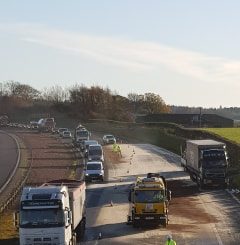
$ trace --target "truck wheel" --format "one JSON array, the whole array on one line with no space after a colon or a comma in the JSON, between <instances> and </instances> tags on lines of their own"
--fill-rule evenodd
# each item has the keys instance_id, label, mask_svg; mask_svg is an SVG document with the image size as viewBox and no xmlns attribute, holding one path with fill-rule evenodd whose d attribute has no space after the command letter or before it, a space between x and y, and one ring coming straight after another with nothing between
<instances>
[{"instance_id":1,"label":"truck wheel","mask_svg":"<svg viewBox=\"0 0 240 245\"><path fill-rule=\"evenodd\" d=\"M79 241L83 239L85 231L86 222L86 218L84 217L78 226L76 230L76 240Z\"/></svg>"},{"instance_id":2,"label":"truck wheel","mask_svg":"<svg viewBox=\"0 0 240 245\"><path fill-rule=\"evenodd\" d=\"M203 181L199 178L197 178L198 191L199 189L200 193L204 187L204 185Z\"/></svg>"},{"instance_id":3,"label":"truck wheel","mask_svg":"<svg viewBox=\"0 0 240 245\"><path fill-rule=\"evenodd\" d=\"M134 228L138 228L139 227L139 223L133 220L133 226Z\"/></svg>"},{"instance_id":4,"label":"truck wheel","mask_svg":"<svg viewBox=\"0 0 240 245\"><path fill-rule=\"evenodd\" d=\"M163 220L162 224L165 229L167 226L167 224L168 222L166 218L165 220Z\"/></svg>"}]
</instances>

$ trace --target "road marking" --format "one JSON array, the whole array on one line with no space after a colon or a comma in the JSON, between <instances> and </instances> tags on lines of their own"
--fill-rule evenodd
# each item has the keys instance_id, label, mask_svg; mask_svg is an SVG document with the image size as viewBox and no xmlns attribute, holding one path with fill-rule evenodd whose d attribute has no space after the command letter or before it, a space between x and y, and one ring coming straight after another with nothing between
<instances>
[{"instance_id":1,"label":"road marking","mask_svg":"<svg viewBox=\"0 0 240 245\"><path fill-rule=\"evenodd\" d=\"M227 189L226 191L230 194L235 201L239 203L237 204L240 204L240 200L235 196L234 197L233 193L229 192L231 191Z\"/></svg>"},{"instance_id":2,"label":"road marking","mask_svg":"<svg viewBox=\"0 0 240 245\"><path fill-rule=\"evenodd\" d=\"M14 169L12 173L6 182L0 189L0 194L3 191L10 182L14 176L18 167L20 163L21 152L20 149L19 143L14 135L8 133L4 131L0 130L0 134L1 133L5 134L9 136L13 139L14 139L15 142L17 146L18 154L17 161Z\"/></svg>"},{"instance_id":3,"label":"road marking","mask_svg":"<svg viewBox=\"0 0 240 245\"><path fill-rule=\"evenodd\" d=\"M215 224L213 224L211 223L210 225L213 230L216 237L217 241L219 245L224 245L218 232L216 228ZM208 210L207 206L206 205L201 196L202 195L199 195L199 199L200 199L205 209Z\"/></svg>"}]
</instances>

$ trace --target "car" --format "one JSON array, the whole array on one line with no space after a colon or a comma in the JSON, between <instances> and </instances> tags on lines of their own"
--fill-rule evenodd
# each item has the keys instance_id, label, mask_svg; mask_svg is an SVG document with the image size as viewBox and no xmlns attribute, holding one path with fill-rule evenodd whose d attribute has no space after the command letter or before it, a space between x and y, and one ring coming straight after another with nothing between
<instances>
[{"instance_id":1,"label":"car","mask_svg":"<svg viewBox=\"0 0 240 245\"><path fill-rule=\"evenodd\" d=\"M103 138L103 144L115 144L116 143L116 139L113 135L107 134L109 135L104 135Z\"/></svg>"},{"instance_id":2,"label":"car","mask_svg":"<svg viewBox=\"0 0 240 245\"><path fill-rule=\"evenodd\" d=\"M70 131L63 131L62 134L62 138L71 138L72 136Z\"/></svg>"},{"instance_id":3,"label":"car","mask_svg":"<svg viewBox=\"0 0 240 245\"><path fill-rule=\"evenodd\" d=\"M58 133L61 137L63 135L61 134L65 131L69 131L68 128L60 128L58 129Z\"/></svg>"},{"instance_id":4,"label":"car","mask_svg":"<svg viewBox=\"0 0 240 245\"><path fill-rule=\"evenodd\" d=\"M94 180L99 180L104 181L104 172L103 163L100 161L95 161L91 162L87 162L85 167L84 172L85 180L86 182Z\"/></svg>"},{"instance_id":5,"label":"car","mask_svg":"<svg viewBox=\"0 0 240 245\"><path fill-rule=\"evenodd\" d=\"M95 145L89 145L87 157L88 162L89 161L102 161L103 163L104 159L103 150L101 145L99 144Z\"/></svg>"}]
</instances>

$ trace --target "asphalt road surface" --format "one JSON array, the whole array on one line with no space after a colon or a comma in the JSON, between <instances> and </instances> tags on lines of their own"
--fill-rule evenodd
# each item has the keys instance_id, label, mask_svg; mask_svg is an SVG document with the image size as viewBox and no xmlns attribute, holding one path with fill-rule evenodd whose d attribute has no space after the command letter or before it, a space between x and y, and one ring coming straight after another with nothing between
<instances>
[{"instance_id":1,"label":"asphalt road surface","mask_svg":"<svg viewBox=\"0 0 240 245\"><path fill-rule=\"evenodd\" d=\"M87 226L84 244L117 244L121 245L126 244L165 244L167 234L172 234L178 245L236 245L240 244L240 205L225 190L217 189L209 189L199 192L196 186L182 170L179 156L173 154L165 150L149 144L138 144L134 145L121 145L122 153L122 157L117 160L117 158L108 158L105 165L106 176L106 181L102 183L97 182L88 184L87 193ZM139 228L135 228L126 224L127 217L129 206L127 199L130 186L135 180L136 176L144 176L149 172L161 172L167 179L169 187L172 191L172 198L169 209L169 224L167 228L159 227L155 229Z\"/></svg>"},{"instance_id":2,"label":"asphalt road surface","mask_svg":"<svg viewBox=\"0 0 240 245\"><path fill-rule=\"evenodd\" d=\"M7 134L2 131L0 131L0 188L3 186L10 176L14 169L17 163L18 153L18 151L16 143L14 139Z\"/></svg>"}]
</instances>

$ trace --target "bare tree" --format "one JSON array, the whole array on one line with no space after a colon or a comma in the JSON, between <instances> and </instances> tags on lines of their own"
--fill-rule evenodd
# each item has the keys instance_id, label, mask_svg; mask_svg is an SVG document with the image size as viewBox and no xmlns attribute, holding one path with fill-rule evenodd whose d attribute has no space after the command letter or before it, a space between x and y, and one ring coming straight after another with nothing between
<instances>
[{"instance_id":1,"label":"bare tree","mask_svg":"<svg viewBox=\"0 0 240 245\"><path fill-rule=\"evenodd\" d=\"M69 90L67 89L65 89L58 85L56 85L49 88L45 88L42 92L42 98L47 101L56 103L63 102L67 100L68 100L69 96Z\"/></svg>"}]
</instances>

